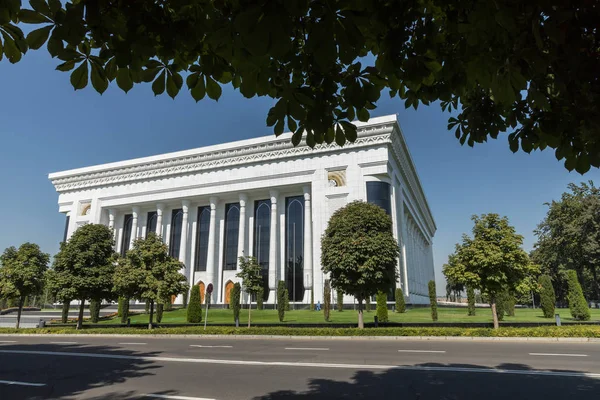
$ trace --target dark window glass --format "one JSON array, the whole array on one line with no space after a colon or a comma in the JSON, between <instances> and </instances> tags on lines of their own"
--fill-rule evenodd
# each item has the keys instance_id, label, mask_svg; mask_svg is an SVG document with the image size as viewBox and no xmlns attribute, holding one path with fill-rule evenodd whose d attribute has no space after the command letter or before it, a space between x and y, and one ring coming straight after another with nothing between
<instances>
[{"instance_id":1,"label":"dark window glass","mask_svg":"<svg viewBox=\"0 0 600 400\"><path fill-rule=\"evenodd\" d=\"M179 257L182 228L183 210L181 209L176 209L172 211L171 227L170 238L169 255L174 258L178 259Z\"/></svg>"},{"instance_id":2,"label":"dark window glass","mask_svg":"<svg viewBox=\"0 0 600 400\"><path fill-rule=\"evenodd\" d=\"M285 229L286 239L286 244L285 248L286 252L286 280L290 301L302 301L304 292L303 277L304 225L304 196L290 197L286 199L286 225Z\"/></svg>"},{"instance_id":3,"label":"dark window glass","mask_svg":"<svg viewBox=\"0 0 600 400\"><path fill-rule=\"evenodd\" d=\"M66 217L65 224L63 239L63 242L66 242L67 240L68 231L70 220L70 216L67 215Z\"/></svg>"},{"instance_id":4,"label":"dark window glass","mask_svg":"<svg viewBox=\"0 0 600 400\"><path fill-rule=\"evenodd\" d=\"M128 251L131 238L132 230L133 215L131 214L124 215L123 233L120 252L121 256L125 256L127 251Z\"/></svg>"},{"instance_id":5,"label":"dark window glass","mask_svg":"<svg viewBox=\"0 0 600 400\"><path fill-rule=\"evenodd\" d=\"M196 235L196 250L195 271L206 271L207 267L208 243L210 224L210 207L208 206L198 208L197 226Z\"/></svg>"},{"instance_id":6,"label":"dark window glass","mask_svg":"<svg viewBox=\"0 0 600 400\"><path fill-rule=\"evenodd\" d=\"M255 202L254 229L254 255L261 268L261 273L263 280L263 299L267 301L269 294L268 276L269 268L270 234L270 222L271 204L270 200L261 200Z\"/></svg>"},{"instance_id":7,"label":"dark window glass","mask_svg":"<svg viewBox=\"0 0 600 400\"><path fill-rule=\"evenodd\" d=\"M388 215L391 215L391 195L390 184L383 182L376 181L366 182L367 194L367 201L380 207L384 209Z\"/></svg>"},{"instance_id":8,"label":"dark window glass","mask_svg":"<svg viewBox=\"0 0 600 400\"><path fill-rule=\"evenodd\" d=\"M225 227L224 258L224 270L236 270L237 266L238 248L239 224L240 212L239 207L239 203L226 204Z\"/></svg>"},{"instance_id":9,"label":"dark window glass","mask_svg":"<svg viewBox=\"0 0 600 400\"><path fill-rule=\"evenodd\" d=\"M147 216L146 237L148 237L149 232L156 233L157 223L157 218L158 216L156 211L151 211L153 212L148 212Z\"/></svg>"}]
</instances>

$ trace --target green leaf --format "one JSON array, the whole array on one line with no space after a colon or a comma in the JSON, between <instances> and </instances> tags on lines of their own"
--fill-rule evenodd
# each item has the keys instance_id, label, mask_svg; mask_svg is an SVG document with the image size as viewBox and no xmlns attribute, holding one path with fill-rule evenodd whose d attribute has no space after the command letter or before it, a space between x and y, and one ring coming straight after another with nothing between
<instances>
[{"instance_id":1,"label":"green leaf","mask_svg":"<svg viewBox=\"0 0 600 400\"><path fill-rule=\"evenodd\" d=\"M357 116L359 121L364 122L368 122L368 121L370 117L369 111L365 108L362 108L357 111Z\"/></svg>"},{"instance_id":2,"label":"green leaf","mask_svg":"<svg viewBox=\"0 0 600 400\"><path fill-rule=\"evenodd\" d=\"M340 125L339 124L336 126L335 133L335 139L336 143L340 146L344 146L345 142L346 142L346 138L342 129Z\"/></svg>"},{"instance_id":3,"label":"green leaf","mask_svg":"<svg viewBox=\"0 0 600 400\"><path fill-rule=\"evenodd\" d=\"M577 159L575 170L582 175L589 171L591 166L590 163L589 156L588 158L587 154L581 154Z\"/></svg>"},{"instance_id":4,"label":"green leaf","mask_svg":"<svg viewBox=\"0 0 600 400\"><path fill-rule=\"evenodd\" d=\"M287 120L288 127L292 132L296 132L297 128L297 123L294 119L289 116L288 115Z\"/></svg>"},{"instance_id":5,"label":"green leaf","mask_svg":"<svg viewBox=\"0 0 600 400\"><path fill-rule=\"evenodd\" d=\"M326 132L324 137L325 141L327 144L331 144L334 140L335 138L335 132L333 127L329 127Z\"/></svg>"},{"instance_id":6,"label":"green leaf","mask_svg":"<svg viewBox=\"0 0 600 400\"><path fill-rule=\"evenodd\" d=\"M116 81L118 86L126 93L133 87L133 80L132 80L130 72L128 68L119 68L117 72Z\"/></svg>"},{"instance_id":7,"label":"green leaf","mask_svg":"<svg viewBox=\"0 0 600 400\"><path fill-rule=\"evenodd\" d=\"M274 132L276 136L280 136L283 133L284 129L284 119L282 118L278 120L274 127Z\"/></svg>"},{"instance_id":8,"label":"green leaf","mask_svg":"<svg viewBox=\"0 0 600 400\"><path fill-rule=\"evenodd\" d=\"M357 138L357 129L355 125L350 122L346 121L340 121L341 126L343 127L344 133L347 139L351 142L355 142Z\"/></svg>"},{"instance_id":9,"label":"green leaf","mask_svg":"<svg viewBox=\"0 0 600 400\"><path fill-rule=\"evenodd\" d=\"M50 15L51 11L49 6L46 2L45 0L29 0L30 5L31 5L34 10L45 15Z\"/></svg>"},{"instance_id":10,"label":"green leaf","mask_svg":"<svg viewBox=\"0 0 600 400\"><path fill-rule=\"evenodd\" d=\"M85 60L72 72L70 77L70 81L75 90L82 89L86 87L88 83L88 62Z\"/></svg>"},{"instance_id":11,"label":"green leaf","mask_svg":"<svg viewBox=\"0 0 600 400\"><path fill-rule=\"evenodd\" d=\"M19 13L19 21L30 24L51 23L52 21L43 15L38 12L31 10L26 9L22 9Z\"/></svg>"},{"instance_id":12,"label":"green leaf","mask_svg":"<svg viewBox=\"0 0 600 400\"><path fill-rule=\"evenodd\" d=\"M161 94L164 93L165 89L165 76L166 72L164 69L160 74L155 80L152 85L152 89L155 95L156 96Z\"/></svg>"},{"instance_id":13,"label":"green leaf","mask_svg":"<svg viewBox=\"0 0 600 400\"><path fill-rule=\"evenodd\" d=\"M435 73L439 72L442 68L442 65L437 61L426 61L425 64L426 68Z\"/></svg>"},{"instance_id":14,"label":"green leaf","mask_svg":"<svg viewBox=\"0 0 600 400\"><path fill-rule=\"evenodd\" d=\"M56 31L54 31L52 35L48 41L47 48L47 49L49 53L53 58L57 56L60 52L64 50L64 46L62 41L56 33Z\"/></svg>"},{"instance_id":15,"label":"green leaf","mask_svg":"<svg viewBox=\"0 0 600 400\"><path fill-rule=\"evenodd\" d=\"M171 98L175 98L179 92L183 84L183 79L179 73L175 72L167 75L166 88L168 94Z\"/></svg>"},{"instance_id":16,"label":"green leaf","mask_svg":"<svg viewBox=\"0 0 600 400\"><path fill-rule=\"evenodd\" d=\"M296 146L300 143L303 135L303 130L301 129L297 129L299 130L294 131L294 133L291 140L293 145Z\"/></svg>"},{"instance_id":17,"label":"green leaf","mask_svg":"<svg viewBox=\"0 0 600 400\"><path fill-rule=\"evenodd\" d=\"M18 48L15 42L9 35L4 32L2 32L4 39L4 53L8 59L13 64L21 60L22 54Z\"/></svg>"},{"instance_id":18,"label":"green leaf","mask_svg":"<svg viewBox=\"0 0 600 400\"><path fill-rule=\"evenodd\" d=\"M191 90L191 94L195 101L197 102L201 100L205 97L206 91L204 79L204 77L198 74L198 78L195 86L193 86Z\"/></svg>"},{"instance_id":19,"label":"green leaf","mask_svg":"<svg viewBox=\"0 0 600 400\"><path fill-rule=\"evenodd\" d=\"M54 26L50 25L36 30L31 31L27 36L27 42L30 48L36 50L42 47L46 42L53 27Z\"/></svg>"},{"instance_id":20,"label":"green leaf","mask_svg":"<svg viewBox=\"0 0 600 400\"><path fill-rule=\"evenodd\" d=\"M306 142L309 147L314 148L316 144L315 136L310 132L307 132L306 137ZM302 129L301 127L300 129Z\"/></svg>"},{"instance_id":21,"label":"green leaf","mask_svg":"<svg viewBox=\"0 0 600 400\"><path fill-rule=\"evenodd\" d=\"M95 63L91 63L91 79L92 85L97 92L101 94L105 92L108 87L109 82L105 75L104 70L100 66Z\"/></svg>"},{"instance_id":22,"label":"green leaf","mask_svg":"<svg viewBox=\"0 0 600 400\"><path fill-rule=\"evenodd\" d=\"M56 67L56 70L62 71L64 72L72 70L75 66L76 64L75 60L70 60L61 64Z\"/></svg>"},{"instance_id":23,"label":"green leaf","mask_svg":"<svg viewBox=\"0 0 600 400\"><path fill-rule=\"evenodd\" d=\"M574 155L569 155L571 156L567 156L564 164L566 169L570 171L574 170L576 168L577 164L577 160Z\"/></svg>"},{"instance_id":24,"label":"green leaf","mask_svg":"<svg viewBox=\"0 0 600 400\"><path fill-rule=\"evenodd\" d=\"M117 68L116 59L117 58L113 57L106 63L105 70L105 74L108 80L112 82L116 77L117 73Z\"/></svg>"},{"instance_id":25,"label":"green leaf","mask_svg":"<svg viewBox=\"0 0 600 400\"><path fill-rule=\"evenodd\" d=\"M218 100L220 97L222 93L222 89L218 83L213 79L209 76L206 76L206 91L209 97L210 98L214 100Z\"/></svg>"}]
</instances>

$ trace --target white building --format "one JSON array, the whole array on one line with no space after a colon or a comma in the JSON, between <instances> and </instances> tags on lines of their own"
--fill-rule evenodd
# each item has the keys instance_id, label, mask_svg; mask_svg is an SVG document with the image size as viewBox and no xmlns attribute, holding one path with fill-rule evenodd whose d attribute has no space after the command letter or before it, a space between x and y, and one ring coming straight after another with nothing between
<instances>
[{"instance_id":1,"label":"white building","mask_svg":"<svg viewBox=\"0 0 600 400\"><path fill-rule=\"evenodd\" d=\"M335 145L319 145L314 150L302 143L294 148L288 134L258 138L54 173L48 175L59 194L59 211L66 215L65 240L80 226L87 223L101 223L115 229L116 251L124 254L135 238L154 232L164 238L171 254L184 263L186 277L202 288L213 282L212 303L227 303L230 289L237 280L237 260L240 255L254 255L264 269L266 303L274 303L278 280L286 280L292 302L307 304L314 289L314 302L322 301L324 278L320 264L320 239L333 212L351 201L360 200L373 202L383 207L392 216L395 235L401 248L398 287L402 287L409 303L423 303L428 301L427 283L434 278L432 242L436 227L412 160L395 115L370 119L369 123L358 123L358 140L343 147ZM353 303L353 298L347 297L344 303Z\"/></svg>"}]
</instances>

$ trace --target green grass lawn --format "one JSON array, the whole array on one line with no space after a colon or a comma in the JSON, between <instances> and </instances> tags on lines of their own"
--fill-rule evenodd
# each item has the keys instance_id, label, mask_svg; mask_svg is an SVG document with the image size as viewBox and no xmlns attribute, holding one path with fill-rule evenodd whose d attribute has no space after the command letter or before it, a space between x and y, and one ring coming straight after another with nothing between
<instances>
[{"instance_id":1,"label":"green grass lawn","mask_svg":"<svg viewBox=\"0 0 600 400\"><path fill-rule=\"evenodd\" d=\"M468 316L466 308L438 308L438 322L492 322L491 310L487 308L477 309L477 316ZM431 322L430 309L426 307L409 309L406 313L400 314L389 311L390 322ZM322 312L304 310L292 311L285 312L284 323L325 323ZM554 318L548 319L543 318L541 309L516 309L514 317L505 316L504 322L554 322ZM231 309L210 309L208 315L208 323L233 323L233 314ZM277 310L252 310L252 323L278 323ZM357 312L352 310L345 310L343 312L331 311L330 323L357 323ZM162 323L186 323L186 309L181 309L163 313ZM137 314L131 316L131 323L148 323L148 314ZM557 309L556 313L560 314L562 321L573 322L568 309ZM600 309L591 309L592 321L600 321ZM247 324L248 310L241 310L240 317L240 324ZM373 322L373 318L376 314L375 311L364 312L366 322ZM102 323L118 323L119 319L115 318L110 320L103 321ZM205 315L203 310L203 321Z\"/></svg>"}]
</instances>

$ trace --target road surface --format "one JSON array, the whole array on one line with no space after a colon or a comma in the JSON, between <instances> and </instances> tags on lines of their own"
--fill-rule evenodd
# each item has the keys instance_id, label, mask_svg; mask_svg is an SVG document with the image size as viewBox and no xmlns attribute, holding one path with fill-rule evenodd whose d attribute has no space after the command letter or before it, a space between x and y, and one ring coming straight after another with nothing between
<instances>
[{"instance_id":1,"label":"road surface","mask_svg":"<svg viewBox=\"0 0 600 400\"><path fill-rule=\"evenodd\" d=\"M309 399L414 399L457 400L468 399L503 400L600 399L600 344L594 343L483 342L403 340L318 340L213 338L85 337L73 335L57 337L0 336L0 399L181 399L185 400L214 399L300 400Z\"/></svg>"}]
</instances>

